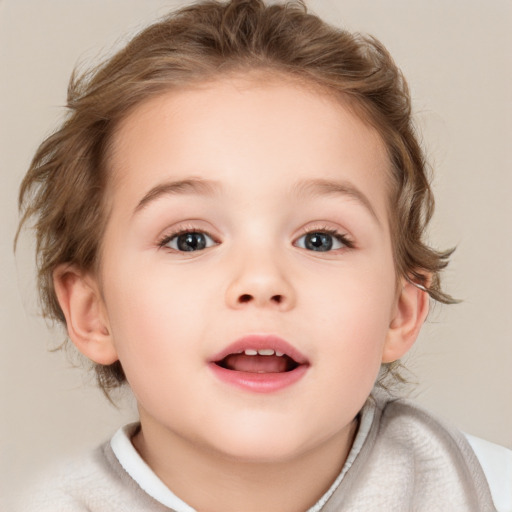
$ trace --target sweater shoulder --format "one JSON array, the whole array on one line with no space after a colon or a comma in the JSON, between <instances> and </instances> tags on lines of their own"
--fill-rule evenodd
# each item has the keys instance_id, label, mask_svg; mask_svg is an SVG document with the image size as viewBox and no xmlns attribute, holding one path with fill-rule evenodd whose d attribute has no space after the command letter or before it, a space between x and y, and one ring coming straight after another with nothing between
<instances>
[{"instance_id":1,"label":"sweater shoulder","mask_svg":"<svg viewBox=\"0 0 512 512\"><path fill-rule=\"evenodd\" d=\"M46 471L44 475L40 475L27 489L16 508L16 512L110 512L114 510L118 512L161 512L170 510L155 501L143 492L119 464L112 451L109 443L105 443L97 448L78 457L62 462Z\"/></svg>"},{"instance_id":2,"label":"sweater shoulder","mask_svg":"<svg viewBox=\"0 0 512 512\"><path fill-rule=\"evenodd\" d=\"M105 481L105 473L107 472L103 458L103 445L94 450L73 458L60 461L45 469L43 473L39 474L29 483L24 491L16 510L20 512L48 512L53 511L58 512L62 511L77 512L87 511L87 500L80 499L84 493L93 494L95 489Z\"/></svg>"},{"instance_id":3,"label":"sweater shoulder","mask_svg":"<svg viewBox=\"0 0 512 512\"><path fill-rule=\"evenodd\" d=\"M377 404L382 410L380 425L380 436L386 438L389 444L397 449L412 450L418 457L432 460L433 450L437 449L455 459L461 459L457 462L460 464L462 460L475 467L480 467L477 457L463 433L447 422L437 417L419 405L411 401L402 398L388 400Z\"/></svg>"}]
</instances>

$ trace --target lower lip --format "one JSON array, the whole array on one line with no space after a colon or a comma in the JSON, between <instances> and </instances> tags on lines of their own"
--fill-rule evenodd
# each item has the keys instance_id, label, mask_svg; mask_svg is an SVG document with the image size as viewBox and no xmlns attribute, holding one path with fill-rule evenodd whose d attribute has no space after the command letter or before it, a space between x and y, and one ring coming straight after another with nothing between
<instances>
[{"instance_id":1,"label":"lower lip","mask_svg":"<svg viewBox=\"0 0 512 512\"><path fill-rule=\"evenodd\" d=\"M250 392L259 393L271 393L276 392L293 385L303 377L308 369L308 365L303 364L291 371L279 373L256 373L242 372L225 369L214 363L210 363L209 366L217 378L226 383Z\"/></svg>"}]
</instances>

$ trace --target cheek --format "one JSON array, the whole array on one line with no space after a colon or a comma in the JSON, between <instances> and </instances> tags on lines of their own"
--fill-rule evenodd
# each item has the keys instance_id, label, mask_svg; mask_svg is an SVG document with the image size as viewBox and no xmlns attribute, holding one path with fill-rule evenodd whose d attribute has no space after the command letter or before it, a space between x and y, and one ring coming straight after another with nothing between
<instances>
[{"instance_id":1,"label":"cheek","mask_svg":"<svg viewBox=\"0 0 512 512\"><path fill-rule=\"evenodd\" d=\"M197 353L202 354L201 340L205 339L208 326L208 321L218 301L213 300L219 293L219 283L199 271L189 272L184 268L145 258L124 259L112 257L110 266L105 266L105 289L108 293L105 298L107 304L111 330L119 357L128 375L131 364L136 372L138 367L183 367L185 360L197 360ZM194 350L196 358L191 357Z\"/></svg>"},{"instance_id":2,"label":"cheek","mask_svg":"<svg viewBox=\"0 0 512 512\"><path fill-rule=\"evenodd\" d=\"M350 353L355 357L367 358L373 356L380 361L380 350L386 338L391 321L395 298L394 272L388 267L374 262L373 267L357 269L350 267L331 273L330 279L325 279L323 287L310 287L311 291L307 298L306 308L312 315L311 319L325 337L325 342L329 351L343 359Z\"/></svg>"},{"instance_id":3,"label":"cheek","mask_svg":"<svg viewBox=\"0 0 512 512\"><path fill-rule=\"evenodd\" d=\"M131 388L140 404L150 404L160 395L154 391L161 387L162 382L168 382L176 388L186 378L186 371L190 372L190 361L195 361L190 357L191 339L194 335L190 326L194 326L182 308L178 309L180 302L160 280L157 285L149 282L147 274L139 274L121 287L111 287L109 296L111 307L109 311L110 327L117 353ZM116 280L114 275L112 281Z\"/></svg>"},{"instance_id":4,"label":"cheek","mask_svg":"<svg viewBox=\"0 0 512 512\"><path fill-rule=\"evenodd\" d=\"M110 325L115 344L121 361L136 355L141 363L166 356L165 351L172 352L175 344L181 334L181 326L180 322L187 313L183 305L189 302L162 276L144 266L121 265L106 272L105 287L108 292L105 297Z\"/></svg>"},{"instance_id":5,"label":"cheek","mask_svg":"<svg viewBox=\"0 0 512 512\"><path fill-rule=\"evenodd\" d=\"M340 314L345 315L370 318L389 317L395 298L395 272L390 258L386 258L384 254L382 258L370 258L360 261L349 261L346 265L335 268L328 268L314 274L310 274L309 282L303 284L304 288L309 290L309 295L314 298L310 304L320 303L329 310L339 310Z\"/></svg>"}]
</instances>

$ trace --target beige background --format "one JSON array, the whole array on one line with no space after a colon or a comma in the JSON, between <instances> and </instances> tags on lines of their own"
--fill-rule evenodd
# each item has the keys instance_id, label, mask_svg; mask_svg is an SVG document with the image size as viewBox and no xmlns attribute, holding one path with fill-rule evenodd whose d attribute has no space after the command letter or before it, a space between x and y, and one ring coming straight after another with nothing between
<instances>
[{"instance_id":1,"label":"beige background","mask_svg":"<svg viewBox=\"0 0 512 512\"><path fill-rule=\"evenodd\" d=\"M310 0L311 9L333 22L354 30L373 33L385 43L409 79L417 117L436 175L435 184L438 206L430 237L438 247L459 246L446 276L447 289L465 302L453 307L436 307L408 363L418 384L411 393L414 398L465 431L512 448L512 247L511 94L512 2L504 0L479 1L475 0ZM62 115L68 77L77 61L91 62L129 34L180 2L149 0L0 0L0 210L1 220L0 327L3 339L0 345L0 486L0 496L19 487L30 473L55 460L94 445L106 438L120 425L136 416L129 399L116 411L62 353L51 354L46 351L62 339L62 332L49 332L37 313L30 236L23 236L16 259L11 250L17 219L16 197L18 185L40 140L50 132Z\"/></svg>"}]
</instances>

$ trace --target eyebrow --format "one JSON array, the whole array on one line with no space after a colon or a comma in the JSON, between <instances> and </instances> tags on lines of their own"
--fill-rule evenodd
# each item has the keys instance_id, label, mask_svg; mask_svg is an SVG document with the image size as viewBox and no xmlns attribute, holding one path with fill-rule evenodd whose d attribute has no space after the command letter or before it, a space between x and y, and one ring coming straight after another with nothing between
<instances>
[{"instance_id":1,"label":"eyebrow","mask_svg":"<svg viewBox=\"0 0 512 512\"><path fill-rule=\"evenodd\" d=\"M164 182L153 187L144 195L135 208L133 214L135 214L146 207L150 203L165 195L177 195L194 194L204 196L212 196L218 193L221 188L219 182L194 177L181 180ZM320 179L316 179L302 180L293 186L293 191L298 197L309 195L317 196L320 195L340 195L352 197L365 207L378 224L382 225L370 201L365 194L352 184L345 181L341 182L332 180Z\"/></svg>"},{"instance_id":2,"label":"eyebrow","mask_svg":"<svg viewBox=\"0 0 512 512\"><path fill-rule=\"evenodd\" d=\"M324 195L337 195L348 196L354 199L362 205L371 215L380 226L381 222L376 213L368 197L359 189L349 182L343 181L342 182L324 179L318 178L320 179L303 180L297 183L294 187L294 191L299 197L309 195L317 196Z\"/></svg>"},{"instance_id":3,"label":"eyebrow","mask_svg":"<svg viewBox=\"0 0 512 512\"><path fill-rule=\"evenodd\" d=\"M216 194L220 188L220 185L214 181L197 178L188 178L181 180L164 182L157 185L152 188L144 195L135 208L133 213L135 214L146 207L150 203L164 196L171 195L179 195L194 194L204 196L212 196Z\"/></svg>"}]
</instances>

